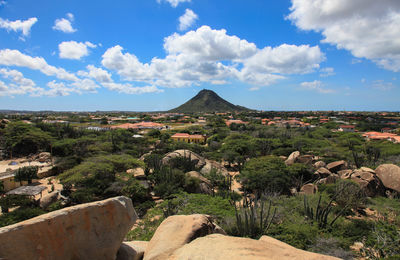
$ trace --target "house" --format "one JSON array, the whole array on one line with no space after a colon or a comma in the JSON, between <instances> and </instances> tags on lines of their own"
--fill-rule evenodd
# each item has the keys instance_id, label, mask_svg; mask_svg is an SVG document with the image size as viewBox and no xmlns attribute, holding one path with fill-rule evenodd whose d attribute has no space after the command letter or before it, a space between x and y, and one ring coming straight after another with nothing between
<instances>
[{"instance_id":1,"label":"house","mask_svg":"<svg viewBox=\"0 0 400 260\"><path fill-rule=\"evenodd\" d=\"M2 182L3 186L5 192L15 189L21 186L21 182L24 186L25 185L29 183L26 181L19 182L15 181L14 176L15 178L15 172L13 171L6 171L8 172L0 173L0 182Z\"/></svg>"},{"instance_id":2,"label":"house","mask_svg":"<svg viewBox=\"0 0 400 260\"><path fill-rule=\"evenodd\" d=\"M371 132L367 132L362 135L362 136L366 138L368 140L387 140L391 141L393 138L394 137L399 137L396 134L390 133Z\"/></svg>"},{"instance_id":3,"label":"house","mask_svg":"<svg viewBox=\"0 0 400 260\"><path fill-rule=\"evenodd\" d=\"M233 120L226 120L225 122L228 127L232 124L248 124L248 122L245 122L241 120L235 120L231 119Z\"/></svg>"},{"instance_id":4,"label":"house","mask_svg":"<svg viewBox=\"0 0 400 260\"><path fill-rule=\"evenodd\" d=\"M185 133L177 133L170 137L175 141L178 141L190 143L194 143L201 144L205 143L206 139L205 136L201 135L192 135Z\"/></svg>"},{"instance_id":5,"label":"house","mask_svg":"<svg viewBox=\"0 0 400 260\"><path fill-rule=\"evenodd\" d=\"M343 132L354 132L355 130L355 126L353 125L340 125L338 129L338 131Z\"/></svg>"}]
</instances>

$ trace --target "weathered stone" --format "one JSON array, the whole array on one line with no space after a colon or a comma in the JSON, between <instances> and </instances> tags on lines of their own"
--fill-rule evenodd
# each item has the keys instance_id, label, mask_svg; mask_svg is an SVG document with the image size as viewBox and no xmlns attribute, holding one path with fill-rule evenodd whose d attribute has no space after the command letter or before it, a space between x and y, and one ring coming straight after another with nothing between
<instances>
[{"instance_id":1,"label":"weathered stone","mask_svg":"<svg viewBox=\"0 0 400 260\"><path fill-rule=\"evenodd\" d=\"M210 173L212 169L214 169L221 173L222 175L227 176L228 176L228 172L225 167L221 164L215 161L210 160L206 159L205 160L206 163L200 171L201 174L208 174Z\"/></svg>"},{"instance_id":2,"label":"weathered stone","mask_svg":"<svg viewBox=\"0 0 400 260\"><path fill-rule=\"evenodd\" d=\"M345 170L348 166L347 162L343 160L339 161L337 161L330 163L325 167L332 172L336 173L341 170Z\"/></svg>"},{"instance_id":3,"label":"weathered stone","mask_svg":"<svg viewBox=\"0 0 400 260\"><path fill-rule=\"evenodd\" d=\"M51 161L51 154L48 152L43 152L39 154L37 160L40 162L46 162Z\"/></svg>"},{"instance_id":4,"label":"weathered stone","mask_svg":"<svg viewBox=\"0 0 400 260\"><path fill-rule=\"evenodd\" d=\"M325 167L326 165L327 164L323 161L316 161L318 162L314 163L314 167L317 169L322 168L320 167Z\"/></svg>"},{"instance_id":5,"label":"weathered stone","mask_svg":"<svg viewBox=\"0 0 400 260\"><path fill-rule=\"evenodd\" d=\"M338 171L338 174L341 179L350 179L353 172L353 170L340 170L342 171Z\"/></svg>"},{"instance_id":6,"label":"weathered stone","mask_svg":"<svg viewBox=\"0 0 400 260\"><path fill-rule=\"evenodd\" d=\"M58 191L54 191L44 196L40 199L40 206L42 209L46 209L48 207L53 203L57 201L59 194L59 192Z\"/></svg>"},{"instance_id":7,"label":"weathered stone","mask_svg":"<svg viewBox=\"0 0 400 260\"><path fill-rule=\"evenodd\" d=\"M376 168L375 172L376 172L377 177L381 180L383 184L386 188L394 190L398 192L400 192L400 167L396 165L392 164L383 164Z\"/></svg>"},{"instance_id":8,"label":"weathered stone","mask_svg":"<svg viewBox=\"0 0 400 260\"><path fill-rule=\"evenodd\" d=\"M300 192L306 194L315 194L318 190L318 189L317 185L310 183L308 184L306 184L302 186Z\"/></svg>"},{"instance_id":9,"label":"weathered stone","mask_svg":"<svg viewBox=\"0 0 400 260\"><path fill-rule=\"evenodd\" d=\"M129 242L123 242L117 253L117 255L116 260L141 260L143 257L148 244L148 241L131 241Z\"/></svg>"},{"instance_id":10,"label":"weathered stone","mask_svg":"<svg viewBox=\"0 0 400 260\"><path fill-rule=\"evenodd\" d=\"M297 163L307 164L311 164L313 160L313 155L303 155L299 156L296 160Z\"/></svg>"},{"instance_id":11,"label":"weathered stone","mask_svg":"<svg viewBox=\"0 0 400 260\"><path fill-rule=\"evenodd\" d=\"M369 172L375 174L375 171L374 170L367 167L361 167L360 170L365 172Z\"/></svg>"},{"instance_id":12,"label":"weathered stone","mask_svg":"<svg viewBox=\"0 0 400 260\"><path fill-rule=\"evenodd\" d=\"M379 194L382 195L383 191L382 186L380 181L376 176L376 175L370 172L362 171L361 168L359 169L354 171L352 175L351 176L351 180L352 180L357 183L366 194L368 196L374 196Z\"/></svg>"},{"instance_id":13,"label":"weathered stone","mask_svg":"<svg viewBox=\"0 0 400 260\"><path fill-rule=\"evenodd\" d=\"M126 171L128 174L132 174L136 179L145 179L147 178L143 169L144 168L139 167L134 169L129 169Z\"/></svg>"},{"instance_id":14,"label":"weathered stone","mask_svg":"<svg viewBox=\"0 0 400 260\"><path fill-rule=\"evenodd\" d=\"M185 259L198 260L204 259L223 260L229 259L230 260L273 260L277 259L284 260L304 259L311 260L323 260L338 259L338 258L305 251L298 249L275 239L268 237L263 237L259 240L245 238L226 236L218 234L213 234L203 237L201 237L182 247L174 252L171 257L164 259L175 260L181 260Z\"/></svg>"},{"instance_id":15,"label":"weathered stone","mask_svg":"<svg viewBox=\"0 0 400 260\"><path fill-rule=\"evenodd\" d=\"M211 217L204 215L196 214L187 216L183 215L179 215L171 216L164 220L158 228L149 243L144 256L144 260L165 260L177 249L199 237L214 233L216 227L212 222Z\"/></svg>"},{"instance_id":16,"label":"weathered stone","mask_svg":"<svg viewBox=\"0 0 400 260\"><path fill-rule=\"evenodd\" d=\"M286 165L291 165L295 163L297 158L300 156L300 152L298 151L294 151L296 152L292 152L289 156L287 160L285 162Z\"/></svg>"},{"instance_id":17,"label":"weathered stone","mask_svg":"<svg viewBox=\"0 0 400 260\"><path fill-rule=\"evenodd\" d=\"M126 234L134 224L137 218L131 199L124 197L117 197L101 201L79 205L52 212L12 225L0 228L0 258L7 259L29 260L38 259L115 259L118 250Z\"/></svg>"},{"instance_id":18,"label":"weathered stone","mask_svg":"<svg viewBox=\"0 0 400 260\"><path fill-rule=\"evenodd\" d=\"M169 164L170 161L175 158L181 157L190 158L192 162L196 164L196 168L200 169L204 167L206 163L205 159L199 155L189 150L181 149L183 150L178 150L171 152L167 154L163 157L162 162L164 164Z\"/></svg>"},{"instance_id":19,"label":"weathered stone","mask_svg":"<svg viewBox=\"0 0 400 260\"><path fill-rule=\"evenodd\" d=\"M199 180L199 181L207 184L210 185L210 181L201 174L199 172L195 171L191 171L185 174L187 177L191 177Z\"/></svg>"},{"instance_id":20,"label":"weathered stone","mask_svg":"<svg viewBox=\"0 0 400 260\"><path fill-rule=\"evenodd\" d=\"M314 174L319 175L321 177L327 177L332 174L329 170L323 167L319 168Z\"/></svg>"},{"instance_id":21,"label":"weathered stone","mask_svg":"<svg viewBox=\"0 0 400 260\"><path fill-rule=\"evenodd\" d=\"M318 180L316 184L318 185L323 184L331 184L335 183L338 178L339 180L339 176L335 174L332 174L328 176L328 177L320 179L321 180Z\"/></svg>"}]
</instances>

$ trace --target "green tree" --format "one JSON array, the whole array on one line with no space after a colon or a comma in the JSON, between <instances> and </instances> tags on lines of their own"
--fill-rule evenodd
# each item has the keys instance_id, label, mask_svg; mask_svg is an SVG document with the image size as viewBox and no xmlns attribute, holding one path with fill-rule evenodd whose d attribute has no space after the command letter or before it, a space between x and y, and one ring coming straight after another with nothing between
<instances>
[{"instance_id":1,"label":"green tree","mask_svg":"<svg viewBox=\"0 0 400 260\"><path fill-rule=\"evenodd\" d=\"M276 192L280 193L289 194L293 181L292 177L289 170L284 163L283 160L278 157L272 156L267 156L263 157L250 159L248 162L246 162L243 169L238 176L243 188L246 192L254 193L258 195L258 197L265 192Z\"/></svg>"},{"instance_id":2,"label":"green tree","mask_svg":"<svg viewBox=\"0 0 400 260\"><path fill-rule=\"evenodd\" d=\"M26 181L30 184L32 183L32 179L37 179L38 177L37 175L38 171L38 167L36 166L25 166L27 167L22 167L17 170L16 170L14 179L19 182Z\"/></svg>"}]
</instances>

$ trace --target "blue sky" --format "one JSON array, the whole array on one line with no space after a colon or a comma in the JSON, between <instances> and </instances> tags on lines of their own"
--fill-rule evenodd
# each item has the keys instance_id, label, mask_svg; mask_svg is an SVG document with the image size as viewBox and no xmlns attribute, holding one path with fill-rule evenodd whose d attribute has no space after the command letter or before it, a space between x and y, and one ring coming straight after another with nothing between
<instances>
[{"instance_id":1,"label":"blue sky","mask_svg":"<svg viewBox=\"0 0 400 260\"><path fill-rule=\"evenodd\" d=\"M383 110L400 111L400 83L400 0L319 0L284 0L280 1L240 0L134 0L127 1L27 0L0 0L0 109L91 111L104 110L153 111L171 109L186 101L204 88L213 90L232 103L260 110Z\"/></svg>"}]
</instances>

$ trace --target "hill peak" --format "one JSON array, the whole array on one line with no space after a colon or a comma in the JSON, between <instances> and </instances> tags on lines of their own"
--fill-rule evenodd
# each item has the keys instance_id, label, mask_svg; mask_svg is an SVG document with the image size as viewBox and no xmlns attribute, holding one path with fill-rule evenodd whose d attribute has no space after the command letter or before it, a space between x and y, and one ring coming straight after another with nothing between
<instances>
[{"instance_id":1,"label":"hill peak","mask_svg":"<svg viewBox=\"0 0 400 260\"><path fill-rule=\"evenodd\" d=\"M223 112L242 111L250 110L240 106L234 105L220 97L218 94L211 90L203 89L198 94L188 101L182 105L169 111L171 112L186 113L203 112Z\"/></svg>"}]
</instances>

